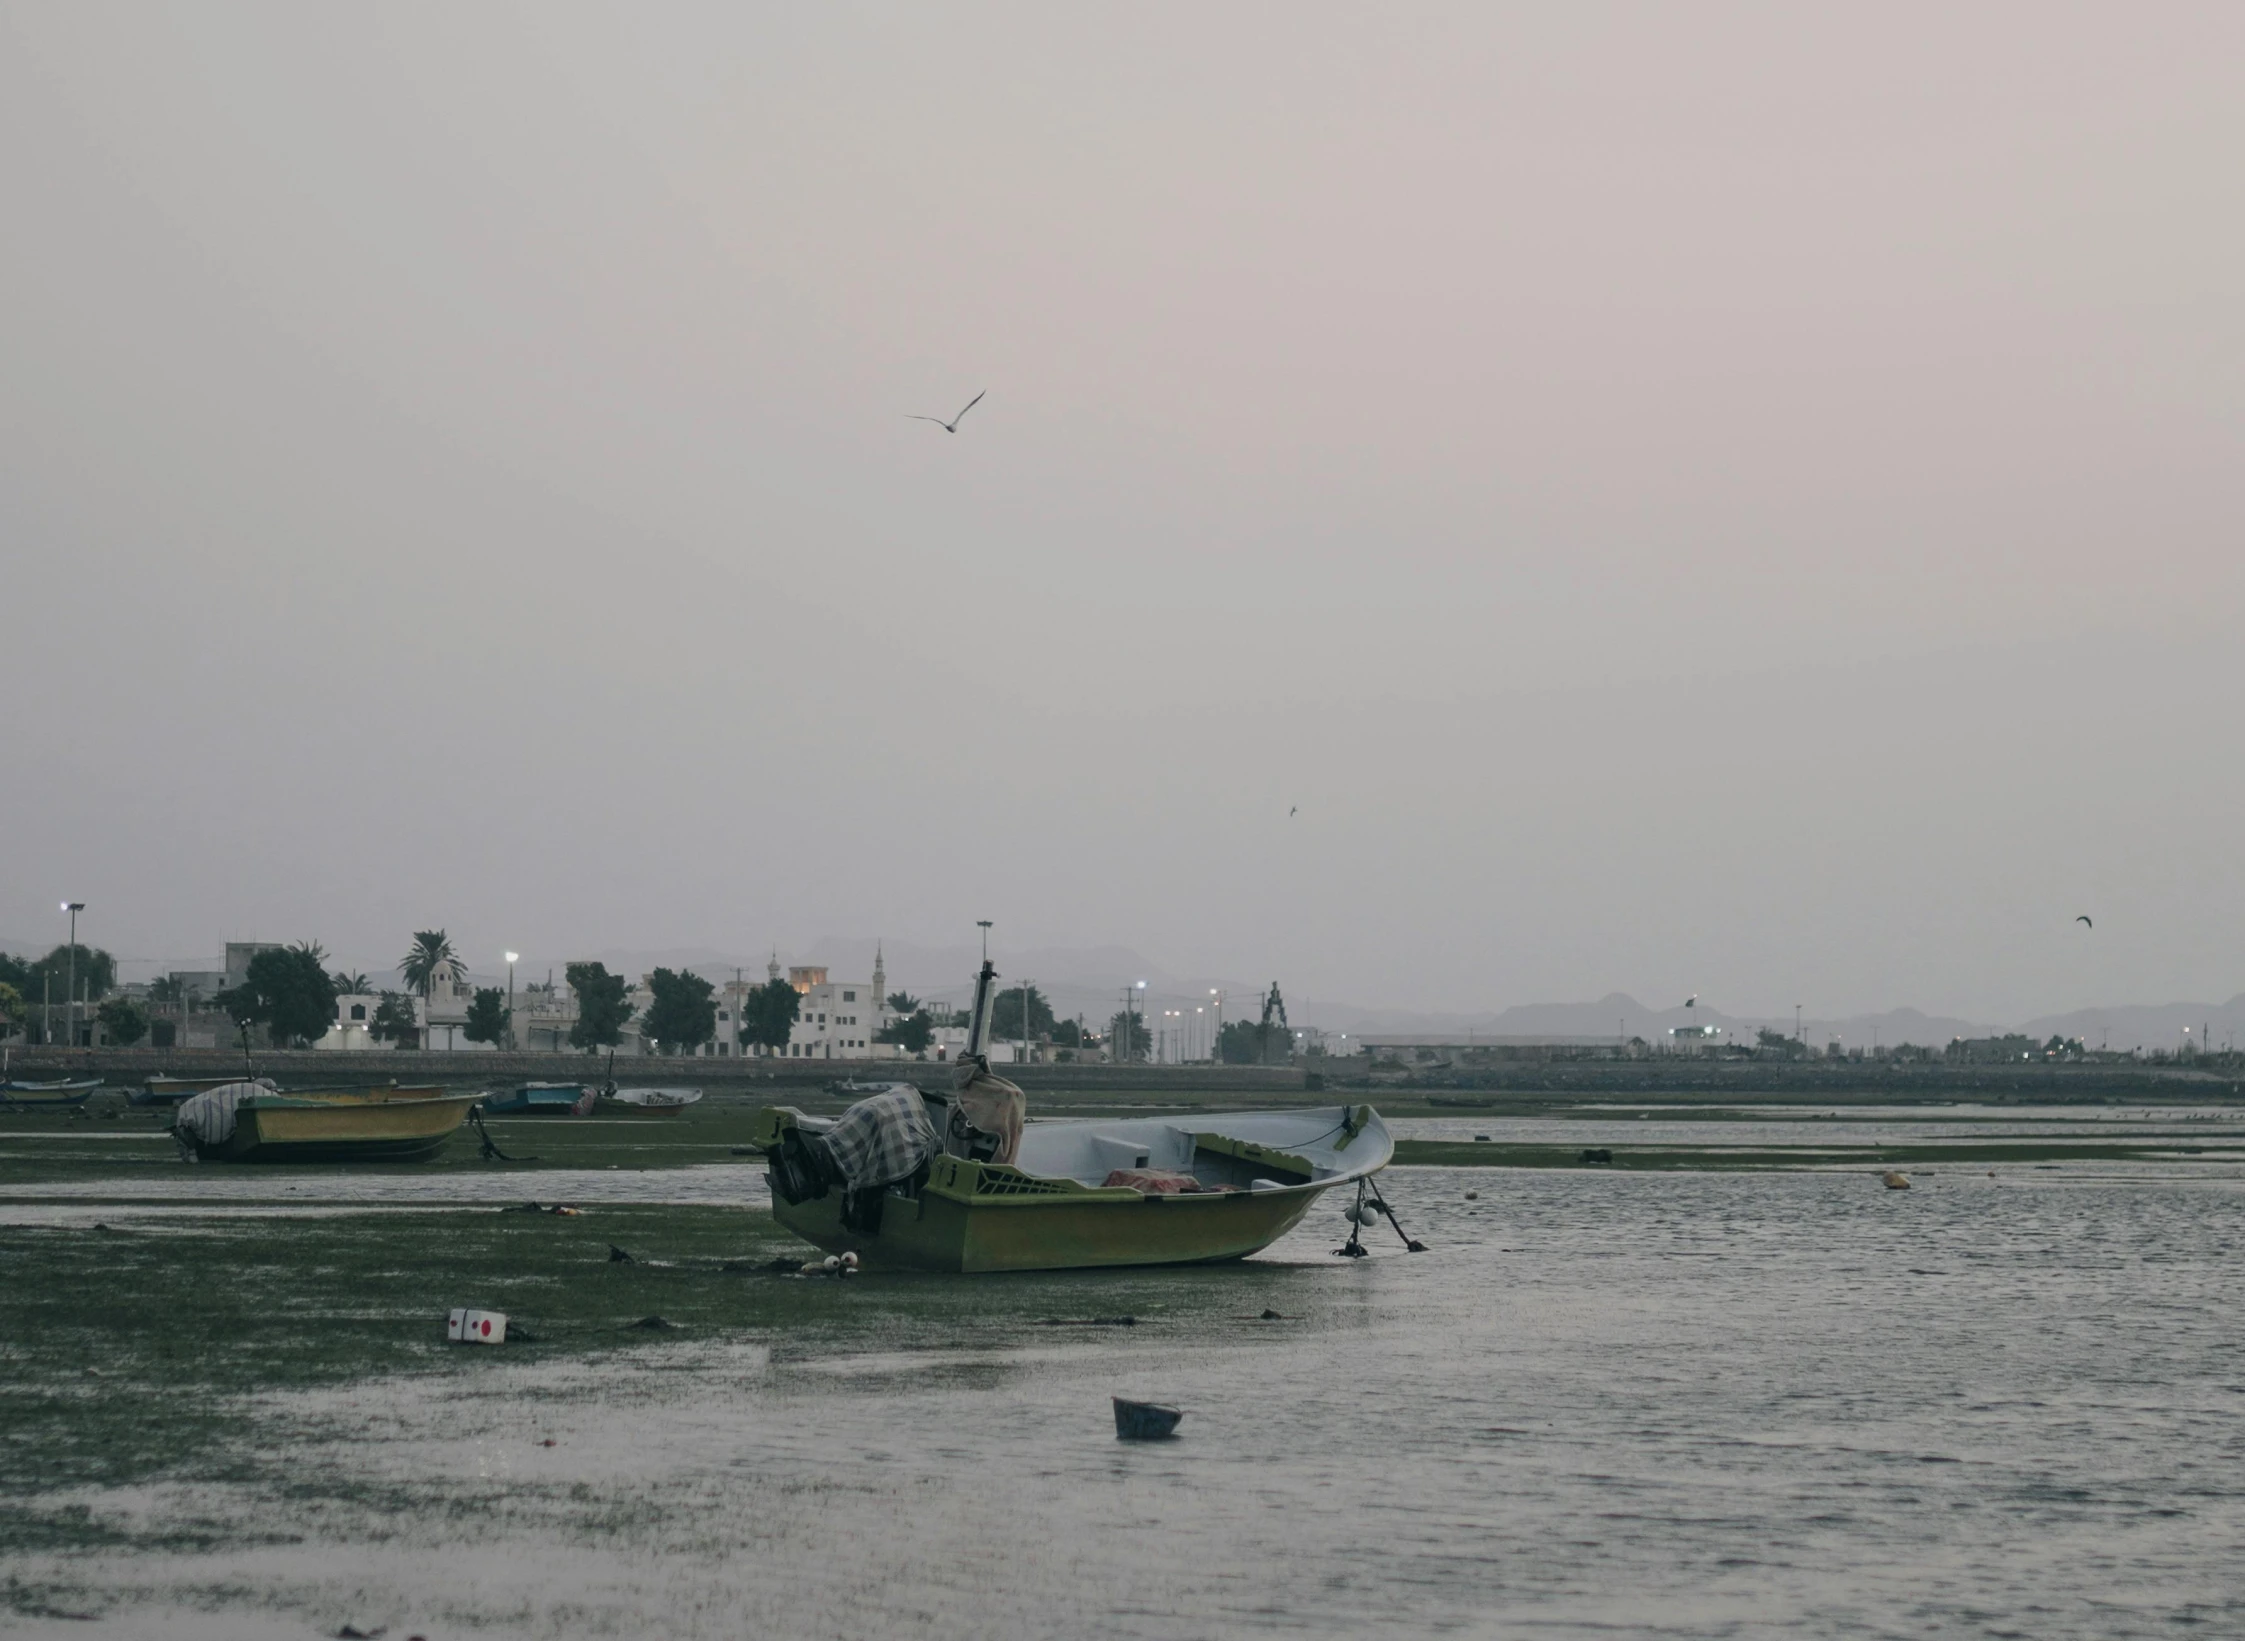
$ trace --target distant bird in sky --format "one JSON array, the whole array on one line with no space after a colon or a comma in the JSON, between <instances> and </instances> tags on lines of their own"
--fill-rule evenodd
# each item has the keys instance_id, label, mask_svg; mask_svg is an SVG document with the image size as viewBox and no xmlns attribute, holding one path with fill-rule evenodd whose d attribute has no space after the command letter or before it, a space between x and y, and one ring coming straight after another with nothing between
<instances>
[{"instance_id":1,"label":"distant bird in sky","mask_svg":"<svg viewBox=\"0 0 2245 1641\"><path fill-rule=\"evenodd\" d=\"M930 421L944 428L947 433L956 433L958 424L964 417L987 394L985 390L979 393L958 413L948 421L939 417L914 414L908 414L906 419L916 419Z\"/></svg>"},{"instance_id":2,"label":"distant bird in sky","mask_svg":"<svg viewBox=\"0 0 2245 1641\"><path fill-rule=\"evenodd\" d=\"M1692 994L1687 1000L1685 1007L1690 1008L1696 1006L1697 998L1697 994Z\"/></svg>"},{"instance_id":3,"label":"distant bird in sky","mask_svg":"<svg viewBox=\"0 0 2245 1641\"><path fill-rule=\"evenodd\" d=\"M1293 817L1298 811L1298 806L1290 806L1289 813L1289 818Z\"/></svg>"},{"instance_id":4,"label":"distant bird in sky","mask_svg":"<svg viewBox=\"0 0 2245 1641\"><path fill-rule=\"evenodd\" d=\"M2092 919L2086 915L2078 915L2076 921L2080 922L2092 928L2094 927Z\"/></svg>"}]
</instances>

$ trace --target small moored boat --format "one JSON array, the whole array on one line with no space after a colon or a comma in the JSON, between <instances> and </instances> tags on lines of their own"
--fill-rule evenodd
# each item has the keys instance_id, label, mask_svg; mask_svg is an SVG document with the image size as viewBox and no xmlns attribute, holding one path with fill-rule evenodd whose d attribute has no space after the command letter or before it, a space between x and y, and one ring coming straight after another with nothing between
<instances>
[{"instance_id":1,"label":"small moored boat","mask_svg":"<svg viewBox=\"0 0 2245 1641\"><path fill-rule=\"evenodd\" d=\"M485 1116L585 1116L593 1109L596 1091L588 1084L571 1083L567 1084L525 1084L510 1090L479 1096Z\"/></svg>"},{"instance_id":2,"label":"small moored boat","mask_svg":"<svg viewBox=\"0 0 2245 1641\"><path fill-rule=\"evenodd\" d=\"M417 1162L435 1154L462 1123L476 1096L383 1087L356 1093L281 1094L259 1083L238 1082L196 1093L179 1106L172 1132L200 1160L244 1162Z\"/></svg>"},{"instance_id":3,"label":"small moored boat","mask_svg":"<svg viewBox=\"0 0 2245 1641\"><path fill-rule=\"evenodd\" d=\"M1253 1255L1293 1228L1325 1191L1369 1178L1392 1160L1394 1143L1370 1105L1137 1119L1090 1118L1020 1124L1020 1090L990 1074L982 1054L995 971L986 959L956 1091L928 1094L902 1082L852 1107L837 1119L816 1119L788 1106L758 1111L753 1136L766 1152L775 1219L799 1236L830 1253L856 1253L867 1269L982 1272L1221 1262ZM991 1090L1011 1098L1010 1124Z\"/></svg>"},{"instance_id":4,"label":"small moored boat","mask_svg":"<svg viewBox=\"0 0 2245 1641\"><path fill-rule=\"evenodd\" d=\"M62 1108L82 1106L93 1092L103 1085L103 1079L92 1079L0 1082L0 1105L34 1108Z\"/></svg>"},{"instance_id":5,"label":"small moored boat","mask_svg":"<svg viewBox=\"0 0 2245 1641\"><path fill-rule=\"evenodd\" d=\"M143 1087L130 1093L127 1098L134 1105L175 1105L195 1094L243 1080L257 1081L270 1088L275 1086L269 1078L245 1079L238 1074L207 1077L174 1077L154 1073L146 1081Z\"/></svg>"},{"instance_id":6,"label":"small moored boat","mask_svg":"<svg viewBox=\"0 0 2245 1641\"><path fill-rule=\"evenodd\" d=\"M697 1088L653 1087L634 1087L608 1090L603 1097L618 1104L654 1114L676 1115L702 1099L703 1091Z\"/></svg>"}]
</instances>

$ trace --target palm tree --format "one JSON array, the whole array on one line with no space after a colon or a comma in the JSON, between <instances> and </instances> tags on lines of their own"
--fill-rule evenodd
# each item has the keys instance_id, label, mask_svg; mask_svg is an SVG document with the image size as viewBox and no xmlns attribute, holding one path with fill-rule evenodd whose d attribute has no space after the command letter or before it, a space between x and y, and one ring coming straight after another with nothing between
<instances>
[{"instance_id":1,"label":"palm tree","mask_svg":"<svg viewBox=\"0 0 2245 1641\"><path fill-rule=\"evenodd\" d=\"M444 930L420 931L415 934L412 947L398 967L409 988L419 993L423 1000L425 1017L432 988L440 979L457 983L465 978L465 969Z\"/></svg>"},{"instance_id":2,"label":"palm tree","mask_svg":"<svg viewBox=\"0 0 2245 1641\"><path fill-rule=\"evenodd\" d=\"M339 995L370 995L374 990L370 978L362 971L337 971L330 976Z\"/></svg>"}]
</instances>

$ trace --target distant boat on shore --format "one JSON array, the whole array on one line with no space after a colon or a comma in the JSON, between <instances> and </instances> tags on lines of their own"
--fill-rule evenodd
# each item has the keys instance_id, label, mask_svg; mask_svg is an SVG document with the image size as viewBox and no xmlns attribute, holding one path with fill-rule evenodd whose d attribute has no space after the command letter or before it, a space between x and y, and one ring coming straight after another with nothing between
<instances>
[{"instance_id":1,"label":"distant boat on shore","mask_svg":"<svg viewBox=\"0 0 2245 1641\"><path fill-rule=\"evenodd\" d=\"M608 1090L603 1097L618 1104L655 1114L676 1115L702 1099L703 1091L698 1088L656 1087L635 1087Z\"/></svg>"},{"instance_id":2,"label":"distant boat on shore","mask_svg":"<svg viewBox=\"0 0 2245 1641\"><path fill-rule=\"evenodd\" d=\"M58 1109L82 1106L93 1092L103 1085L103 1078L73 1080L63 1079L41 1082L17 1080L0 1083L0 1105L37 1109L50 1108Z\"/></svg>"},{"instance_id":3,"label":"distant boat on shore","mask_svg":"<svg viewBox=\"0 0 2245 1641\"><path fill-rule=\"evenodd\" d=\"M394 1088L283 1095L260 1083L239 1081L195 1094L181 1104L175 1116L173 1134L198 1160L259 1163L420 1161L434 1155L463 1121L476 1095L448 1095L439 1090Z\"/></svg>"},{"instance_id":4,"label":"distant boat on shore","mask_svg":"<svg viewBox=\"0 0 2245 1641\"><path fill-rule=\"evenodd\" d=\"M510 1090L479 1095L482 1110L486 1116L585 1116L593 1109L595 1091L591 1086L578 1083L561 1084L524 1084Z\"/></svg>"},{"instance_id":5,"label":"distant boat on shore","mask_svg":"<svg viewBox=\"0 0 2245 1641\"><path fill-rule=\"evenodd\" d=\"M269 1078L245 1079L238 1075L181 1078L155 1074L147 1078L143 1087L130 1093L127 1098L134 1105L149 1105L176 1104L198 1093L244 1080L259 1082L270 1088L275 1086Z\"/></svg>"}]
</instances>

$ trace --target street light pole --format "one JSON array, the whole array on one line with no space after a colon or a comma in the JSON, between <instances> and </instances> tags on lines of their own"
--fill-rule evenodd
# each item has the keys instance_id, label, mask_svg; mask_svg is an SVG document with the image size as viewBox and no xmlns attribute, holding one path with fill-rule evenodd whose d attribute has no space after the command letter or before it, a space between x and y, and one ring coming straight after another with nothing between
<instances>
[{"instance_id":1,"label":"street light pole","mask_svg":"<svg viewBox=\"0 0 2245 1641\"><path fill-rule=\"evenodd\" d=\"M77 946L75 928L77 914L85 908L85 903L65 901L61 906L69 915L68 980L68 994L66 1000L66 1012L69 1047L78 1047L76 964Z\"/></svg>"},{"instance_id":2,"label":"street light pole","mask_svg":"<svg viewBox=\"0 0 2245 1641\"><path fill-rule=\"evenodd\" d=\"M515 966L519 959L519 954L511 950L504 953L508 968L508 993L507 1046L510 1052L516 1048L517 1042L513 1016L515 1007Z\"/></svg>"}]
</instances>

